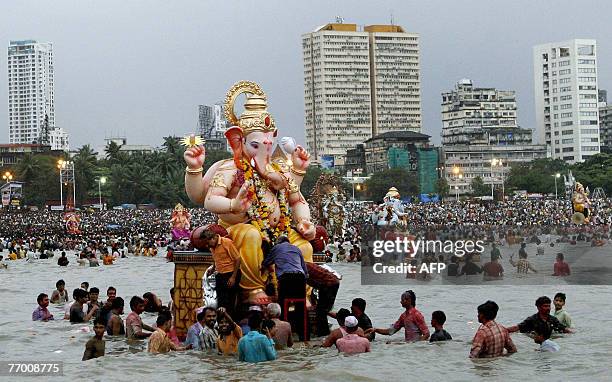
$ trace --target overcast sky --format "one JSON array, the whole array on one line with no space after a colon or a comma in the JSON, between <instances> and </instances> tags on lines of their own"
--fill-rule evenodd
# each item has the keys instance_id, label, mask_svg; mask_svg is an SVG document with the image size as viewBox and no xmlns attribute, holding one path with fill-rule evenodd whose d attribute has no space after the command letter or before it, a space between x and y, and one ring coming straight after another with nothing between
<instances>
[{"instance_id":1,"label":"overcast sky","mask_svg":"<svg viewBox=\"0 0 612 382\"><path fill-rule=\"evenodd\" d=\"M331 1L327 0L289 1L202 1L56 0L50 1L2 0L0 4L0 40L4 45L0 60L0 142L8 142L6 52L10 40L33 39L54 43L55 73L56 125L64 127L70 134L72 149L87 143L101 147L106 136L126 136L129 143L160 145L162 136L195 132L197 125L197 105L219 102L234 82L244 79L259 82L268 96L270 112L275 116L280 135L292 135L300 142L304 142L303 68L302 64L301 35L342 15L346 23L362 25L390 23L391 13L396 24L420 35L423 129L437 144L440 140L440 92L451 89L460 78L471 78L476 85L517 91L519 123L522 127L534 128L532 48L536 44L576 38L596 38L598 43L599 87L612 89L612 55L610 9L608 1L532 1L457 0L437 1Z\"/></svg>"}]
</instances>

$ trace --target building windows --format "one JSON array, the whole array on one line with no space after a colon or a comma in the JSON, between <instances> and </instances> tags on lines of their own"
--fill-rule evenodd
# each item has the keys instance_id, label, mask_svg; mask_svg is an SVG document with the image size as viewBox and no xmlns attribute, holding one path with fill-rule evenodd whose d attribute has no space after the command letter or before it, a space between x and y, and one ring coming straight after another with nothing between
<instances>
[{"instance_id":1,"label":"building windows","mask_svg":"<svg viewBox=\"0 0 612 382\"><path fill-rule=\"evenodd\" d=\"M596 69L594 68L578 68L578 73L596 73Z\"/></svg>"},{"instance_id":2,"label":"building windows","mask_svg":"<svg viewBox=\"0 0 612 382\"><path fill-rule=\"evenodd\" d=\"M590 134L594 134L598 135L599 133L599 129L581 129L581 134L586 135Z\"/></svg>"},{"instance_id":3,"label":"building windows","mask_svg":"<svg viewBox=\"0 0 612 382\"><path fill-rule=\"evenodd\" d=\"M577 62L579 64L588 64L593 65L595 64L595 60L593 59L578 59Z\"/></svg>"},{"instance_id":4,"label":"building windows","mask_svg":"<svg viewBox=\"0 0 612 382\"><path fill-rule=\"evenodd\" d=\"M597 99L597 95L595 94L580 94L580 99Z\"/></svg>"},{"instance_id":5,"label":"building windows","mask_svg":"<svg viewBox=\"0 0 612 382\"><path fill-rule=\"evenodd\" d=\"M561 101L570 100L572 99L572 95L563 95L565 96L561 96L560 99Z\"/></svg>"},{"instance_id":6,"label":"building windows","mask_svg":"<svg viewBox=\"0 0 612 382\"><path fill-rule=\"evenodd\" d=\"M572 80L569 78L563 78L559 80L559 83L562 84L568 83Z\"/></svg>"},{"instance_id":7,"label":"building windows","mask_svg":"<svg viewBox=\"0 0 612 382\"><path fill-rule=\"evenodd\" d=\"M570 65L570 61L568 60L563 60L565 61L560 61L558 66L561 67L568 66Z\"/></svg>"},{"instance_id":8,"label":"building windows","mask_svg":"<svg viewBox=\"0 0 612 382\"><path fill-rule=\"evenodd\" d=\"M561 113L561 118L570 118L572 117L572 113L571 112L567 112L565 113Z\"/></svg>"},{"instance_id":9,"label":"building windows","mask_svg":"<svg viewBox=\"0 0 612 382\"><path fill-rule=\"evenodd\" d=\"M599 141L599 139L597 138L581 138L581 143L598 143Z\"/></svg>"},{"instance_id":10,"label":"building windows","mask_svg":"<svg viewBox=\"0 0 612 382\"><path fill-rule=\"evenodd\" d=\"M559 75L564 75L569 74L571 73L571 69L564 69L559 71Z\"/></svg>"},{"instance_id":11,"label":"building windows","mask_svg":"<svg viewBox=\"0 0 612 382\"><path fill-rule=\"evenodd\" d=\"M581 111L580 114L580 116L597 116L597 111Z\"/></svg>"},{"instance_id":12,"label":"building windows","mask_svg":"<svg viewBox=\"0 0 612 382\"><path fill-rule=\"evenodd\" d=\"M561 93L566 92L570 92L571 90L571 86L566 86L568 87L560 87L559 90Z\"/></svg>"},{"instance_id":13,"label":"building windows","mask_svg":"<svg viewBox=\"0 0 612 382\"><path fill-rule=\"evenodd\" d=\"M570 138L566 139L562 139L562 144L572 144L573 142L573 138Z\"/></svg>"},{"instance_id":14,"label":"building windows","mask_svg":"<svg viewBox=\"0 0 612 382\"><path fill-rule=\"evenodd\" d=\"M579 85L579 90L597 90L596 87L597 86L591 85Z\"/></svg>"},{"instance_id":15,"label":"building windows","mask_svg":"<svg viewBox=\"0 0 612 382\"><path fill-rule=\"evenodd\" d=\"M596 82L596 77L578 77L578 81L581 82L585 83L592 82Z\"/></svg>"},{"instance_id":16,"label":"building windows","mask_svg":"<svg viewBox=\"0 0 612 382\"><path fill-rule=\"evenodd\" d=\"M585 56L591 56L595 55L595 49L594 45L578 45L577 52L578 55Z\"/></svg>"},{"instance_id":17,"label":"building windows","mask_svg":"<svg viewBox=\"0 0 612 382\"><path fill-rule=\"evenodd\" d=\"M580 103L580 108L595 108L597 107L597 103Z\"/></svg>"},{"instance_id":18,"label":"building windows","mask_svg":"<svg viewBox=\"0 0 612 382\"><path fill-rule=\"evenodd\" d=\"M574 148L572 147L565 147L567 148L563 148L562 150L564 153L567 152L573 152L574 150Z\"/></svg>"},{"instance_id":19,"label":"building windows","mask_svg":"<svg viewBox=\"0 0 612 382\"><path fill-rule=\"evenodd\" d=\"M565 121L561 122L561 125L562 127L567 126L571 126L573 125L573 121Z\"/></svg>"},{"instance_id":20,"label":"building windows","mask_svg":"<svg viewBox=\"0 0 612 382\"><path fill-rule=\"evenodd\" d=\"M582 146L581 149L582 151L587 152L599 152L599 146Z\"/></svg>"},{"instance_id":21,"label":"building windows","mask_svg":"<svg viewBox=\"0 0 612 382\"><path fill-rule=\"evenodd\" d=\"M570 103L568 104L563 104L559 107L563 110L566 109L568 109L572 108L572 104Z\"/></svg>"},{"instance_id":22,"label":"building windows","mask_svg":"<svg viewBox=\"0 0 612 382\"><path fill-rule=\"evenodd\" d=\"M580 124L584 126L593 125L597 125L597 121L596 120L588 119L582 119L581 121L580 119Z\"/></svg>"},{"instance_id":23,"label":"building windows","mask_svg":"<svg viewBox=\"0 0 612 382\"><path fill-rule=\"evenodd\" d=\"M563 130L562 133L562 135L571 135L573 134L573 130Z\"/></svg>"}]
</instances>

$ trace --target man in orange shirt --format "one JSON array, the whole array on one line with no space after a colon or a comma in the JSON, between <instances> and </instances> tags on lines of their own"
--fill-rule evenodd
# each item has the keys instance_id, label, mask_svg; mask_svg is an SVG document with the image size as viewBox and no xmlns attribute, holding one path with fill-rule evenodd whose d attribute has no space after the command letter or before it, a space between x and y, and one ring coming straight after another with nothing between
<instances>
[{"instance_id":1,"label":"man in orange shirt","mask_svg":"<svg viewBox=\"0 0 612 382\"><path fill-rule=\"evenodd\" d=\"M199 238L204 240L212 254L214 262L214 268L218 272L215 278L218 307L224 307L231 316L233 314L237 295L239 291L240 275L240 266L241 260L239 252L234 245L231 239L223 237L209 230L204 230Z\"/></svg>"}]
</instances>

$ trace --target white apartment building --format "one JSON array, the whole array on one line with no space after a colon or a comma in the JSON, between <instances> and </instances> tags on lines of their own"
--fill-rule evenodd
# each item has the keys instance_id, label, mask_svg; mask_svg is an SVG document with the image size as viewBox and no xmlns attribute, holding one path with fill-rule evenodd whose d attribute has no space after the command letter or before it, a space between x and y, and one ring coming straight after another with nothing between
<instances>
[{"instance_id":1,"label":"white apartment building","mask_svg":"<svg viewBox=\"0 0 612 382\"><path fill-rule=\"evenodd\" d=\"M450 195L462 195L471 192L471 182L479 176L485 184L500 188L505 180L512 164L546 157L546 145L532 145L532 130L520 128L517 123L517 110L516 95L514 91L486 87L478 88L468 79L462 79L455 86L454 90L442 93L441 113L443 126L442 131L444 174L451 188Z\"/></svg>"},{"instance_id":2,"label":"white apartment building","mask_svg":"<svg viewBox=\"0 0 612 382\"><path fill-rule=\"evenodd\" d=\"M568 41L538 45L533 48L536 119L539 143L546 144L552 158L564 160L569 163L582 162L590 156L600 152L598 109L598 95L596 41L591 39L574 39Z\"/></svg>"},{"instance_id":3,"label":"white apartment building","mask_svg":"<svg viewBox=\"0 0 612 382\"><path fill-rule=\"evenodd\" d=\"M49 132L55 125L53 48L51 43L42 43L32 40L24 40L22 41L11 41L8 50L8 98L9 140L10 144L20 144L43 143L41 140L46 118L48 118Z\"/></svg>"},{"instance_id":4,"label":"white apartment building","mask_svg":"<svg viewBox=\"0 0 612 382\"><path fill-rule=\"evenodd\" d=\"M49 145L51 146L51 150L59 150L67 152L70 151L69 139L69 135L64 129L59 127L55 127L49 131Z\"/></svg>"},{"instance_id":5,"label":"white apartment building","mask_svg":"<svg viewBox=\"0 0 612 382\"><path fill-rule=\"evenodd\" d=\"M391 131L410 131L421 132L421 109L418 34L407 33L398 25L371 25L359 30L356 24L326 24L303 36L305 122L307 148L317 159L333 157L335 166L342 166L347 151L375 135Z\"/></svg>"}]
</instances>

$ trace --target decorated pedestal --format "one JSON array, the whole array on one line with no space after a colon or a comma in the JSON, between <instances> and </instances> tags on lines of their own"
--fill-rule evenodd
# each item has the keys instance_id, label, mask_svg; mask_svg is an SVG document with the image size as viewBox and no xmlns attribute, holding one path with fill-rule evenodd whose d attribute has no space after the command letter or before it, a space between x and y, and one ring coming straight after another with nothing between
<instances>
[{"instance_id":1,"label":"decorated pedestal","mask_svg":"<svg viewBox=\"0 0 612 382\"><path fill-rule=\"evenodd\" d=\"M178 338L185 338L188 329L196 320L196 314L195 310L203 305L204 298L203 293L203 277L205 272L213 263L213 259L211 254L207 252L183 251L175 251L173 254L173 261L175 265L174 278L174 293L173 297L174 315L174 324Z\"/></svg>"}]
</instances>

